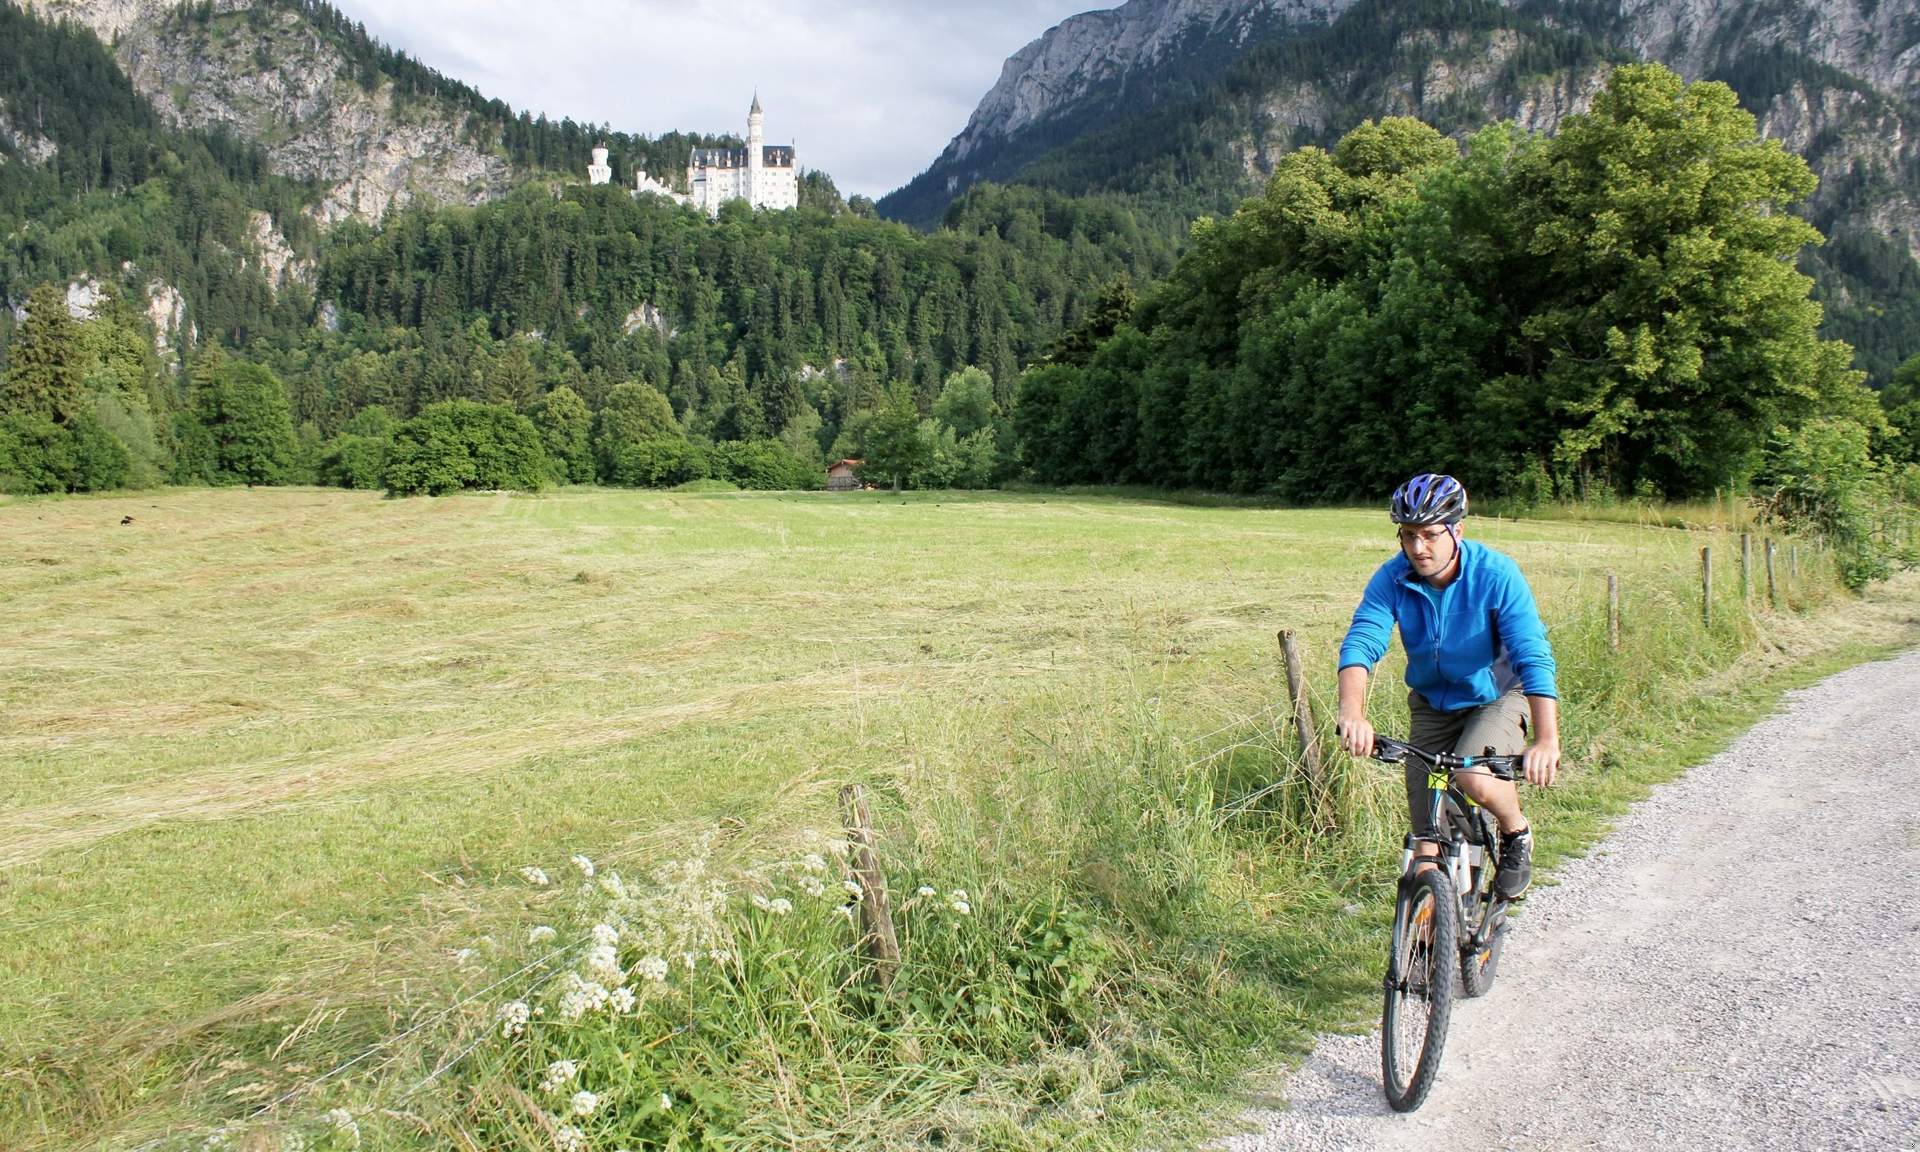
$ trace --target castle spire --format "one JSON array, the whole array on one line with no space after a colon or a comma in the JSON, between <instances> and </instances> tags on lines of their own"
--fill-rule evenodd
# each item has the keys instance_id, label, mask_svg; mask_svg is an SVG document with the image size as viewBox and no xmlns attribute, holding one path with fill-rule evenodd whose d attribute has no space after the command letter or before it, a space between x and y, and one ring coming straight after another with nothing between
<instances>
[{"instance_id":1,"label":"castle spire","mask_svg":"<svg viewBox=\"0 0 1920 1152\"><path fill-rule=\"evenodd\" d=\"M758 115L762 114L762 108L755 88L753 99L750 109L750 115Z\"/></svg>"}]
</instances>

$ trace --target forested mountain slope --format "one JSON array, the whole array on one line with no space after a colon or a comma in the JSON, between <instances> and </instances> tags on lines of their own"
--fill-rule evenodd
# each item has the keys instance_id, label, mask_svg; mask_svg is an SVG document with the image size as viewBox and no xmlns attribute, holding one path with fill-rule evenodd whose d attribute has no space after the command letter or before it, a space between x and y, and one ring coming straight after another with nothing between
<instances>
[{"instance_id":1,"label":"forested mountain slope","mask_svg":"<svg viewBox=\"0 0 1920 1152\"><path fill-rule=\"evenodd\" d=\"M138 90L171 125L220 130L268 149L277 173L317 185L316 216L325 223L350 216L377 221L388 207L423 198L434 203L476 203L505 194L521 177L540 171L583 172L595 143L609 143L617 183L629 183L633 167L665 172L684 167L690 148L729 139L674 133L653 140L567 119L556 123L512 109L371 38L363 27L321 0L25 0L29 8L50 19L68 19L96 31Z\"/></svg>"},{"instance_id":2,"label":"forested mountain slope","mask_svg":"<svg viewBox=\"0 0 1920 1152\"><path fill-rule=\"evenodd\" d=\"M1614 66L1634 59L1664 62L1689 79L1725 79L1760 120L1761 130L1806 158L1822 184L1801 211L1829 237L1827 248L1806 258L1828 306L1829 332L1853 343L1878 380L1920 346L1920 316L1910 302L1920 284L1913 256L1920 248L1920 149L1913 143L1920 124L1920 4L1913 0L1807 0L1714 4L1698 0L1527 0L1507 5L1486 0L1131 0L1117 9L1074 16L1016 54L963 130L924 174L880 202L883 213L922 225L937 221L952 198L979 181L1023 181L1072 193L1102 191L1129 194L1148 212L1189 217L1223 212L1259 186L1281 156L1304 144L1329 145L1364 119L1410 114L1457 136L1498 118L1545 132L1588 105Z\"/></svg>"}]
</instances>

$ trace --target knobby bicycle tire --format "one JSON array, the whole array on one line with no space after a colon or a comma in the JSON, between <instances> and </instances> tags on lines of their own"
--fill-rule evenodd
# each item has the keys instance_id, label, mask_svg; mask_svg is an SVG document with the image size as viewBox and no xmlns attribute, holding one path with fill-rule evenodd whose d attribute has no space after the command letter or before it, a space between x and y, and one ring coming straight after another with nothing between
<instances>
[{"instance_id":1,"label":"knobby bicycle tire","mask_svg":"<svg viewBox=\"0 0 1920 1152\"><path fill-rule=\"evenodd\" d=\"M1476 952L1470 949L1470 941L1479 929L1482 918L1494 915L1497 901L1493 888L1496 872L1490 851L1472 873L1473 889L1463 902L1463 914L1457 931L1461 945L1460 966L1463 993L1468 999L1485 995L1494 983L1506 933L1504 923L1498 925L1482 948Z\"/></svg>"},{"instance_id":2,"label":"knobby bicycle tire","mask_svg":"<svg viewBox=\"0 0 1920 1152\"><path fill-rule=\"evenodd\" d=\"M1422 871L1404 883L1396 907L1382 1017L1382 1081L1388 1104L1397 1112L1416 1110L1423 1102L1437 1074L1450 1016L1457 951L1456 899L1451 883L1438 868ZM1431 925L1430 933L1416 926L1424 908Z\"/></svg>"}]
</instances>

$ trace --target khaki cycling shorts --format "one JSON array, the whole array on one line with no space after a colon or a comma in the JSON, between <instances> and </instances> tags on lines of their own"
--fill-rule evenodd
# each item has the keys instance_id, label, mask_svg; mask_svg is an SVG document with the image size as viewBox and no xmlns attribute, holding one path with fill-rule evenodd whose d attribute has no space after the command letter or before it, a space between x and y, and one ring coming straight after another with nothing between
<instances>
[{"instance_id":1,"label":"khaki cycling shorts","mask_svg":"<svg viewBox=\"0 0 1920 1152\"><path fill-rule=\"evenodd\" d=\"M1408 742L1425 751L1450 751L1460 755L1482 755L1490 745L1496 755L1520 754L1526 747L1530 711L1524 694L1516 688L1485 705L1446 713L1431 707L1420 693L1409 692L1410 724ZM1406 790L1415 834L1426 835L1432 832L1429 820L1431 802L1426 765L1408 761L1405 776Z\"/></svg>"}]
</instances>

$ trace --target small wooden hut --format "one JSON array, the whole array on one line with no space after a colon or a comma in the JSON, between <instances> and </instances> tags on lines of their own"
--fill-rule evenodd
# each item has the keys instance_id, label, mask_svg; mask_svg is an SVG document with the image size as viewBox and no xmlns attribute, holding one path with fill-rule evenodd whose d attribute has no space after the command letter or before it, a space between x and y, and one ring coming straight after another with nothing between
<instances>
[{"instance_id":1,"label":"small wooden hut","mask_svg":"<svg viewBox=\"0 0 1920 1152\"><path fill-rule=\"evenodd\" d=\"M828 466L826 488L830 491L844 491L859 490L862 486L856 470L865 462L860 459L842 459Z\"/></svg>"}]
</instances>

